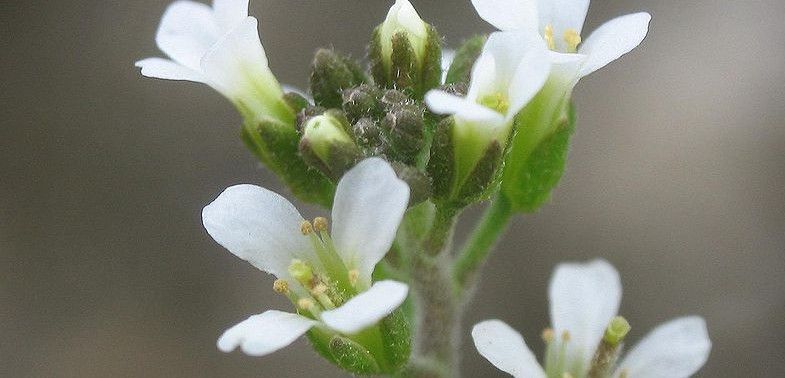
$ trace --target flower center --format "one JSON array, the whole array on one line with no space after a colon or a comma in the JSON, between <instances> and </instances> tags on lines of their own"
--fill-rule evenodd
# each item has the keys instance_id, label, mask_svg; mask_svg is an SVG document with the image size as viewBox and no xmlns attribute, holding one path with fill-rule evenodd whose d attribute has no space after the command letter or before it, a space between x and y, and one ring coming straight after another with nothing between
<instances>
[{"instance_id":1,"label":"flower center","mask_svg":"<svg viewBox=\"0 0 785 378\"><path fill-rule=\"evenodd\" d=\"M569 53L576 53L578 45L583 41L580 34L576 29L569 28L564 31L562 38L564 45L564 52ZM549 49L558 52L557 41L555 37L553 25L549 24L544 28L543 36Z\"/></svg>"},{"instance_id":2,"label":"flower center","mask_svg":"<svg viewBox=\"0 0 785 378\"><path fill-rule=\"evenodd\" d=\"M480 98L479 103L484 106L489 108L501 114L506 114L509 108L509 101L506 95L499 92L497 92L492 94L486 95Z\"/></svg>"},{"instance_id":3,"label":"flower center","mask_svg":"<svg viewBox=\"0 0 785 378\"><path fill-rule=\"evenodd\" d=\"M318 217L313 222L303 221L300 225L300 230L302 234L310 239L314 251L318 259L314 261L307 261L299 259L293 259L288 267L288 273L304 290L291 290L291 282L281 279L276 280L273 287L276 292L286 295L302 314L315 318L323 311L334 309L344 303L358 292L357 284L359 275L358 271L348 269L337 252L328 231L329 224L326 218Z\"/></svg>"}]
</instances>

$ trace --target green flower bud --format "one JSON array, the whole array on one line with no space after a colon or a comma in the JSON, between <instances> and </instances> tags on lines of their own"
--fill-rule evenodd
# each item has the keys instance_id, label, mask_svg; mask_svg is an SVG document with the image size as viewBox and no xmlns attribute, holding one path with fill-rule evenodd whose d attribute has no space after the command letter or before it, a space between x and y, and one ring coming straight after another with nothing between
<instances>
[{"instance_id":1,"label":"green flower bud","mask_svg":"<svg viewBox=\"0 0 785 378\"><path fill-rule=\"evenodd\" d=\"M352 122L356 122L362 118L368 117L377 119L381 118L382 112L379 105L379 100L382 95L382 91L379 88L372 85L361 85L354 88L348 89L343 92L343 102L342 106L347 117Z\"/></svg>"},{"instance_id":2,"label":"green flower bud","mask_svg":"<svg viewBox=\"0 0 785 378\"><path fill-rule=\"evenodd\" d=\"M424 124L423 111L420 107L413 105L397 105L390 111L384 119L381 124L388 141L390 157L393 160L402 162L412 165L416 163L419 153L424 146Z\"/></svg>"},{"instance_id":3,"label":"green flower bud","mask_svg":"<svg viewBox=\"0 0 785 378\"><path fill-rule=\"evenodd\" d=\"M382 143L382 131L377 122L370 118L362 118L355 123L352 129L356 142L365 152L365 156L376 156L384 153Z\"/></svg>"},{"instance_id":4,"label":"green flower bud","mask_svg":"<svg viewBox=\"0 0 785 378\"><path fill-rule=\"evenodd\" d=\"M370 48L371 68L375 80L379 84L389 88L396 88L410 91L416 98L421 99L427 91L439 85L441 78L441 39L433 27L422 20L408 0L397 0L390 10L385 21L374 32Z\"/></svg>"},{"instance_id":5,"label":"green flower bud","mask_svg":"<svg viewBox=\"0 0 785 378\"><path fill-rule=\"evenodd\" d=\"M321 115L308 119L303 128L303 136L300 142L300 152L307 163L321 171L326 175L337 181L344 173L354 165L361 155L358 148L347 131L349 127L344 115L338 111L328 111Z\"/></svg>"},{"instance_id":6,"label":"green flower bud","mask_svg":"<svg viewBox=\"0 0 785 378\"><path fill-rule=\"evenodd\" d=\"M312 66L312 72L310 80L310 87L316 104L328 108L340 108L343 102L342 95L344 90L350 88L355 87L368 81L362 69L358 64L347 57L343 56L332 50L320 49L316 53Z\"/></svg>"},{"instance_id":7,"label":"green flower bud","mask_svg":"<svg viewBox=\"0 0 785 378\"><path fill-rule=\"evenodd\" d=\"M294 126L268 118L255 121L251 121L247 119L241 131L242 140L258 159L290 187L293 193L299 198L304 201L330 207L334 196L335 186L329 179L319 172L310 168L302 158L299 152L299 145L300 137Z\"/></svg>"},{"instance_id":8,"label":"green flower bud","mask_svg":"<svg viewBox=\"0 0 785 378\"><path fill-rule=\"evenodd\" d=\"M398 162L392 162L391 165L400 179L406 182L410 188L410 206L413 206L426 200L430 197L432 192L431 187L431 181L429 177L415 167Z\"/></svg>"}]
</instances>

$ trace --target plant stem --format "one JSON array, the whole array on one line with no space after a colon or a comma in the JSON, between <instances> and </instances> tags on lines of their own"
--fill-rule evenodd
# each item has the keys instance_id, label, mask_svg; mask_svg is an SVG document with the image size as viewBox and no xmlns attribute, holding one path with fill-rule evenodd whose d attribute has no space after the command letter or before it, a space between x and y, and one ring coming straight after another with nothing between
<instances>
[{"instance_id":1,"label":"plant stem","mask_svg":"<svg viewBox=\"0 0 785 378\"><path fill-rule=\"evenodd\" d=\"M408 376L418 378L448 378L459 377L458 355L460 338L460 305L455 293L450 272L450 252L453 228L458 210L454 208L437 206L433 223L429 233L422 242L422 251L412 254L412 275L417 307L417 333L414 353L418 358L409 368Z\"/></svg>"},{"instance_id":2,"label":"plant stem","mask_svg":"<svg viewBox=\"0 0 785 378\"><path fill-rule=\"evenodd\" d=\"M454 263L453 274L457 290L461 295L465 294L466 289L472 285L479 270L483 265L498 239L505 230L513 214L509 201L503 194L499 194L486 210L482 218Z\"/></svg>"}]
</instances>

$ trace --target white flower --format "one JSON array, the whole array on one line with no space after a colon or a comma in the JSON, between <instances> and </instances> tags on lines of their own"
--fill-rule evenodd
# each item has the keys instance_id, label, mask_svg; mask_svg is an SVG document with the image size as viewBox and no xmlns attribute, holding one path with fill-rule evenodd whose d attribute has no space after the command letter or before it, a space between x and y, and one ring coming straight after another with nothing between
<instances>
[{"instance_id":1,"label":"white flower","mask_svg":"<svg viewBox=\"0 0 785 378\"><path fill-rule=\"evenodd\" d=\"M581 33L589 5L589 0L471 0L480 17L502 31L521 30L537 33L543 38L552 52L551 56L554 64L563 66L555 70L568 77L567 82L573 85L580 79L601 68L637 47L646 36L651 16L644 12L627 15L612 20L599 27L582 43Z\"/></svg>"},{"instance_id":2,"label":"white flower","mask_svg":"<svg viewBox=\"0 0 785 378\"><path fill-rule=\"evenodd\" d=\"M500 320L484 321L474 326L472 333L475 345L480 353L498 368L516 377L536 378L570 376L576 378L583 378L587 376L594 355L612 318L617 314L621 298L621 286L618 273L607 261L598 260L585 264L561 264L556 270L550 284L549 293L551 306L552 330L547 330L550 340L543 368L537 361L519 333ZM611 373L610 377L649 378L679 378L691 376L704 365L708 357L711 347L704 319L691 316L674 319L655 328L626 355Z\"/></svg>"},{"instance_id":3,"label":"white flower","mask_svg":"<svg viewBox=\"0 0 785 378\"><path fill-rule=\"evenodd\" d=\"M467 175L492 141L498 141L503 145L511 130L513 119L540 90L548 78L550 66L544 42L528 33L494 33L490 36L473 68L467 96L462 98L440 90L432 90L424 98L429 108L435 113L454 115L455 125L453 138L457 149L455 154L469 162L461 169L467 172L460 172Z\"/></svg>"},{"instance_id":4,"label":"white flower","mask_svg":"<svg viewBox=\"0 0 785 378\"><path fill-rule=\"evenodd\" d=\"M248 15L248 0L214 0L212 7L190 0L177 0L166 9L156 35L157 46L171 59L149 58L135 62L144 76L163 79L193 81L209 85L229 99L247 116L257 117L270 117L287 122L294 121L294 116L281 100L283 93L278 82L268 67L268 61L257 31L257 19Z\"/></svg>"},{"instance_id":5,"label":"white flower","mask_svg":"<svg viewBox=\"0 0 785 378\"><path fill-rule=\"evenodd\" d=\"M371 285L371 275L375 266L389 250L408 204L409 188L403 181L399 180L388 163L378 157L362 161L345 175L338 185L332 212L333 226L331 236L325 218L315 218L314 223L306 222L292 204L277 194L254 185L239 185L228 188L212 203L203 209L204 226L212 237L231 252L259 269L277 276L274 289L287 296L298 308L298 314L270 311L251 317L226 331L217 343L222 351L229 352L240 346L245 353L258 356L268 354L286 346L313 327L349 337L375 324L398 308L408 294L408 285L393 281L381 281Z\"/></svg>"}]
</instances>

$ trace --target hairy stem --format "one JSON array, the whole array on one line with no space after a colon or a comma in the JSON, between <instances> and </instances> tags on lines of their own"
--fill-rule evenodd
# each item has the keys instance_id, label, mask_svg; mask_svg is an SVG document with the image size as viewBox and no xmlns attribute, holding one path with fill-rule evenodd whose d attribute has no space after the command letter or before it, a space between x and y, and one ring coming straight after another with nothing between
<instances>
[{"instance_id":1,"label":"hairy stem","mask_svg":"<svg viewBox=\"0 0 785 378\"><path fill-rule=\"evenodd\" d=\"M499 194L486 210L481 220L475 229L454 263L453 274L457 289L461 295L474 283L476 276L498 239L505 230L513 214L509 201L504 195Z\"/></svg>"}]
</instances>

